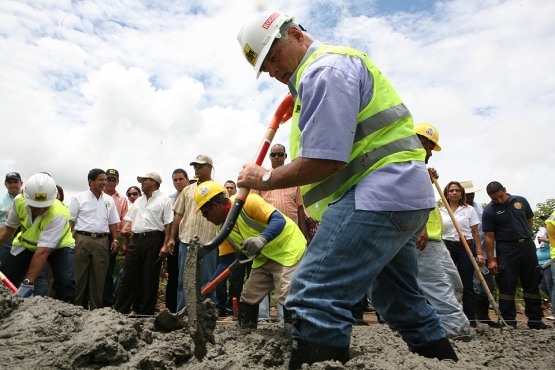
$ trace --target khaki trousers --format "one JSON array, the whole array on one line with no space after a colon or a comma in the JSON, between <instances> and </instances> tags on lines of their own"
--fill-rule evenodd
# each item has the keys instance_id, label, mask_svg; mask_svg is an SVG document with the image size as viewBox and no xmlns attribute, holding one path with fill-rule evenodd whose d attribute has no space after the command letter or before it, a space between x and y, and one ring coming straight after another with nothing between
<instances>
[{"instance_id":1,"label":"khaki trousers","mask_svg":"<svg viewBox=\"0 0 555 370\"><path fill-rule=\"evenodd\" d=\"M76 233L74 236L76 243L74 251L74 261L75 265L74 272L74 276L76 283L76 305L82 305L83 296L88 282L89 288L88 292L90 308L91 310L103 307L102 300L105 279L110 259L110 254L107 236L96 239L82 234Z\"/></svg>"}]
</instances>

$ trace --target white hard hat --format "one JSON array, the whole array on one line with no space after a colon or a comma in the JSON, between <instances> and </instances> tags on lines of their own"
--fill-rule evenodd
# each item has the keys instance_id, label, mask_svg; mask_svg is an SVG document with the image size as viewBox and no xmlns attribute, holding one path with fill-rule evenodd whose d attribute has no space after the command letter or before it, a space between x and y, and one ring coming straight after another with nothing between
<instances>
[{"instance_id":1,"label":"white hard hat","mask_svg":"<svg viewBox=\"0 0 555 370\"><path fill-rule=\"evenodd\" d=\"M39 208L43 208L51 206L57 198L57 190L55 180L50 176L43 173L37 173L29 178L23 185L23 195L28 205Z\"/></svg>"},{"instance_id":2,"label":"white hard hat","mask_svg":"<svg viewBox=\"0 0 555 370\"><path fill-rule=\"evenodd\" d=\"M258 13L251 17L242 27L237 37L244 55L247 60L254 68L258 78L261 72L260 71L262 65L274 40L281 37L280 28L285 22L294 21L294 17L289 16L281 12L276 11L274 12L268 12Z\"/></svg>"}]
</instances>

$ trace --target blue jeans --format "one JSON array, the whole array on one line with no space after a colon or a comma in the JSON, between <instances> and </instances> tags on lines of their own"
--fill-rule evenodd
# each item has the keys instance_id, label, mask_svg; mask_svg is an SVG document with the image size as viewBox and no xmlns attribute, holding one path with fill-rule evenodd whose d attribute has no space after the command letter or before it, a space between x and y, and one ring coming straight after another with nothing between
<instances>
[{"instance_id":1,"label":"blue jeans","mask_svg":"<svg viewBox=\"0 0 555 370\"><path fill-rule=\"evenodd\" d=\"M268 295L260 302L259 307L259 312L258 321L261 322L269 322L270 318L270 302L269 295ZM276 303L277 309L277 322L282 322L284 318L283 315L283 307L280 303Z\"/></svg>"},{"instance_id":2,"label":"blue jeans","mask_svg":"<svg viewBox=\"0 0 555 370\"><path fill-rule=\"evenodd\" d=\"M73 249L66 247L53 250L49 255L47 260L51 267L54 277L53 288L56 293L54 298L74 305L76 293L75 281L73 276L74 264L74 258ZM9 254L2 266L1 270L17 288L21 284L29 268L34 252L28 250L24 250L16 256Z\"/></svg>"},{"instance_id":3,"label":"blue jeans","mask_svg":"<svg viewBox=\"0 0 555 370\"><path fill-rule=\"evenodd\" d=\"M183 287L183 277L187 251L188 243L179 242L179 254L178 258L179 268L178 284L177 299L177 310L178 312L185 307L186 304ZM217 248L204 257L202 271L202 281L201 286L205 286L209 283L217 268L218 262L218 248ZM209 297L216 303L216 295L214 291Z\"/></svg>"},{"instance_id":4,"label":"blue jeans","mask_svg":"<svg viewBox=\"0 0 555 370\"><path fill-rule=\"evenodd\" d=\"M228 278L221 282L216 288L216 309L223 314L226 314L227 290L227 284ZM220 256L220 261L216 270L210 281L215 279L235 260L236 254L232 252L232 253L222 256Z\"/></svg>"},{"instance_id":5,"label":"blue jeans","mask_svg":"<svg viewBox=\"0 0 555 370\"><path fill-rule=\"evenodd\" d=\"M13 239L13 237L9 239L0 247L0 263L9 255L11 250Z\"/></svg>"},{"instance_id":6,"label":"blue jeans","mask_svg":"<svg viewBox=\"0 0 555 370\"><path fill-rule=\"evenodd\" d=\"M384 212L355 210L354 191L349 190L326 210L319 228L291 281L290 293L286 301L286 308L294 312L293 339L302 339L312 343L338 347L349 347L354 320L351 309L371 288L371 299L376 309L388 323L391 329L399 332L405 342L412 347L421 347L444 339L445 335L435 310L420 293L416 278L418 271L416 240L426 222L430 210Z\"/></svg>"},{"instance_id":7,"label":"blue jeans","mask_svg":"<svg viewBox=\"0 0 555 370\"><path fill-rule=\"evenodd\" d=\"M555 286L552 273L552 269L553 265L549 265L545 270L542 270L542 279L540 285L540 290L544 292L549 298L551 302L552 309L551 310L551 315L555 316Z\"/></svg>"}]
</instances>

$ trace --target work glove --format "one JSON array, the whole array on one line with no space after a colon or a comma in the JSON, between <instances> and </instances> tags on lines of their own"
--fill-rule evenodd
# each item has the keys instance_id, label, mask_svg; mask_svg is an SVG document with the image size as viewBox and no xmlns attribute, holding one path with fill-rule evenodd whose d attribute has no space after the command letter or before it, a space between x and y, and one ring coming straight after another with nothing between
<instances>
[{"instance_id":1,"label":"work glove","mask_svg":"<svg viewBox=\"0 0 555 370\"><path fill-rule=\"evenodd\" d=\"M33 285L21 284L17 291L16 290L16 294L22 297L22 298L26 298L30 296L32 293L33 289Z\"/></svg>"},{"instance_id":2,"label":"work glove","mask_svg":"<svg viewBox=\"0 0 555 370\"><path fill-rule=\"evenodd\" d=\"M252 256L257 255L259 254L263 247L267 244L267 240L266 239L263 235L259 235L258 237L251 237L247 239L240 243L243 248L242 249L242 250L247 252L247 254Z\"/></svg>"}]
</instances>

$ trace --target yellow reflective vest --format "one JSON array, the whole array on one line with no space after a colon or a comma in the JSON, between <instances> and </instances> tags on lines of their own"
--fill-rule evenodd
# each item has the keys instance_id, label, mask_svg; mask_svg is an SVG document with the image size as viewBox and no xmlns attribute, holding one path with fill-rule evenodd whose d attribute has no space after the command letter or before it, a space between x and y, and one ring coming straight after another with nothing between
<instances>
[{"instance_id":1,"label":"yellow reflective vest","mask_svg":"<svg viewBox=\"0 0 555 370\"><path fill-rule=\"evenodd\" d=\"M321 220L323 214L329 203L339 198L348 188L357 183L368 174L374 170L392 163L415 161L425 161L425 152L419 140L415 134L412 116L392 86L365 54L353 48L337 46L331 46L323 44L299 67L295 76L295 88L297 92L304 71L315 59L324 54L339 54L356 57L362 59L372 76L373 80L373 92L372 99L364 109L358 113L357 126L353 145L348 164L339 172L319 182L301 187L303 202L308 214L315 220ZM301 101L297 95L293 111L290 141L290 152L294 160L301 149L301 134L298 124L301 108Z\"/></svg>"},{"instance_id":2,"label":"yellow reflective vest","mask_svg":"<svg viewBox=\"0 0 555 370\"><path fill-rule=\"evenodd\" d=\"M436 208L431 211L428 220L426 224L426 230L428 235L428 239L438 241L442 239L443 228L443 224L441 216L437 205L436 203Z\"/></svg>"},{"instance_id":3,"label":"yellow reflective vest","mask_svg":"<svg viewBox=\"0 0 555 370\"><path fill-rule=\"evenodd\" d=\"M19 219L21 222L21 231L14 239L12 245L20 245L31 251L36 251L38 247L38 243L41 233L54 218L59 215L63 215L66 219L66 224L63 230L62 235L56 247L57 248L62 248L75 244L68 221L70 217L70 213L66 206L62 204L59 200L55 200L46 213L42 217L42 218L33 224L30 219L27 211L25 210L26 202L23 196L19 196L15 201L15 206Z\"/></svg>"},{"instance_id":4,"label":"yellow reflective vest","mask_svg":"<svg viewBox=\"0 0 555 370\"><path fill-rule=\"evenodd\" d=\"M299 261L305 252L306 244L306 240L303 234L297 225L289 218L282 214L286 221L286 224L282 232L265 246L258 257L254 259L252 268L256 268L265 264L269 258L285 266L293 266ZM252 218L242 209L235 226L226 240L238 249L237 250L241 249L240 243L250 237L257 237L265 230L268 224ZM249 194L246 200L245 204L258 201L265 202L262 198L256 194ZM235 196L232 196L230 201L234 202ZM220 228L218 225L218 233Z\"/></svg>"}]
</instances>

